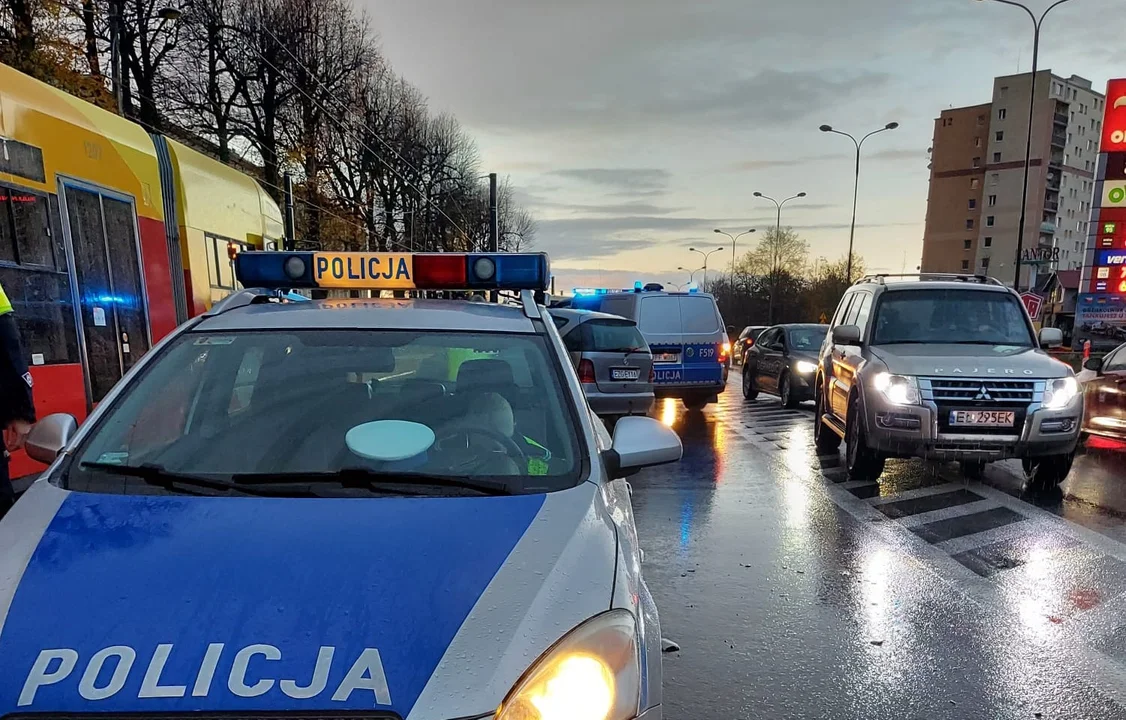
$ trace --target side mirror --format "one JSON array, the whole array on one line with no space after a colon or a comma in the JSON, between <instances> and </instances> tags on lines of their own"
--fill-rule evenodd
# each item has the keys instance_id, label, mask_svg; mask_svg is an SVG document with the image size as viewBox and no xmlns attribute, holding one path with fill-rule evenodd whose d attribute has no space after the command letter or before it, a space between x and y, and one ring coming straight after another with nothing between
<instances>
[{"instance_id":1,"label":"side mirror","mask_svg":"<svg viewBox=\"0 0 1126 720\"><path fill-rule=\"evenodd\" d=\"M1041 347L1054 348L1062 346L1063 342L1063 333L1061 329L1057 328L1045 327L1040 330L1039 335L1039 343Z\"/></svg>"},{"instance_id":2,"label":"side mirror","mask_svg":"<svg viewBox=\"0 0 1126 720\"><path fill-rule=\"evenodd\" d=\"M1083 368L1097 373L1101 373L1103 366L1103 362L1102 358L1090 357L1083 364Z\"/></svg>"},{"instance_id":3,"label":"side mirror","mask_svg":"<svg viewBox=\"0 0 1126 720\"><path fill-rule=\"evenodd\" d=\"M35 424L26 439L25 450L32 459L47 465L51 464L66 446L75 433L78 427L78 423L72 415L64 413L56 413L47 416Z\"/></svg>"},{"instance_id":4,"label":"side mirror","mask_svg":"<svg viewBox=\"0 0 1126 720\"><path fill-rule=\"evenodd\" d=\"M860 345L861 341L861 332L859 327L855 325L841 325L832 329L832 339L834 343L844 345Z\"/></svg>"},{"instance_id":5,"label":"side mirror","mask_svg":"<svg viewBox=\"0 0 1126 720\"><path fill-rule=\"evenodd\" d=\"M681 459L683 450L680 438L675 432L660 422L650 417L621 417L614 427L612 447L602 453L603 458L612 479L625 476L646 467L676 462Z\"/></svg>"}]
</instances>

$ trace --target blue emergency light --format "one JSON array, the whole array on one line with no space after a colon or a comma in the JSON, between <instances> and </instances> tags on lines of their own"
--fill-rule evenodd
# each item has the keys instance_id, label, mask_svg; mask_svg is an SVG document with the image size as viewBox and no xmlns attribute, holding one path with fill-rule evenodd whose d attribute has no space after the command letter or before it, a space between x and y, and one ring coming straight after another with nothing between
<instances>
[{"instance_id":1,"label":"blue emergency light","mask_svg":"<svg viewBox=\"0 0 1126 720\"><path fill-rule=\"evenodd\" d=\"M235 259L235 275L244 287L278 288L401 290L406 289L447 290L547 290L550 279L549 259L545 253L415 253L354 252L350 253L247 251L238 254Z\"/></svg>"}]
</instances>

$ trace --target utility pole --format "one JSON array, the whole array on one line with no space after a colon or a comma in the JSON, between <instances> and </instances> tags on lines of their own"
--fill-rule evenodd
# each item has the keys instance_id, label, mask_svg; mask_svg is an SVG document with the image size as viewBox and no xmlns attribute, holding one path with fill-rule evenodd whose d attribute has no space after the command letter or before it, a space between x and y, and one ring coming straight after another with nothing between
<instances>
[{"instance_id":1,"label":"utility pole","mask_svg":"<svg viewBox=\"0 0 1126 720\"><path fill-rule=\"evenodd\" d=\"M118 114L124 117L124 84L122 74L122 59L121 42L124 7L124 0L111 0L109 20L111 55L111 77Z\"/></svg>"},{"instance_id":2,"label":"utility pole","mask_svg":"<svg viewBox=\"0 0 1126 720\"><path fill-rule=\"evenodd\" d=\"M499 252L499 247L498 196L497 179L497 173L489 173L489 215L490 249L493 252Z\"/></svg>"},{"instance_id":3,"label":"utility pole","mask_svg":"<svg viewBox=\"0 0 1126 720\"><path fill-rule=\"evenodd\" d=\"M285 249L291 252L295 250L295 210L292 176L288 171L284 175L283 187L284 203L284 231L285 237L284 239Z\"/></svg>"}]
</instances>

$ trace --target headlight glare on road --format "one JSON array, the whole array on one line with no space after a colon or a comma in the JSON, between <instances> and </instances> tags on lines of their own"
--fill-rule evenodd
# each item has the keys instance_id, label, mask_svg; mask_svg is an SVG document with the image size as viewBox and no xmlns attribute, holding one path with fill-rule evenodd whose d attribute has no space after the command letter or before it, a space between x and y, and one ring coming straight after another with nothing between
<instances>
[{"instance_id":1,"label":"headlight glare on road","mask_svg":"<svg viewBox=\"0 0 1126 720\"><path fill-rule=\"evenodd\" d=\"M1078 395L1079 389L1078 383L1075 377L1071 376L1048 381L1044 396L1044 408L1051 410L1061 409L1065 407Z\"/></svg>"},{"instance_id":2,"label":"headlight glare on road","mask_svg":"<svg viewBox=\"0 0 1126 720\"><path fill-rule=\"evenodd\" d=\"M635 717L639 711L640 669L635 619L628 610L616 609L594 617L573 629L537 660L515 685L497 710L494 720L624 720Z\"/></svg>"},{"instance_id":3,"label":"headlight glare on road","mask_svg":"<svg viewBox=\"0 0 1126 720\"><path fill-rule=\"evenodd\" d=\"M880 372L874 376L872 383L874 389L880 392L889 403L897 405L918 405L920 401L920 395L916 378L912 376L893 375L886 372Z\"/></svg>"},{"instance_id":4,"label":"headlight glare on road","mask_svg":"<svg viewBox=\"0 0 1126 720\"><path fill-rule=\"evenodd\" d=\"M811 374L816 371L817 365L808 361L798 360L794 366L796 372L805 375Z\"/></svg>"}]
</instances>

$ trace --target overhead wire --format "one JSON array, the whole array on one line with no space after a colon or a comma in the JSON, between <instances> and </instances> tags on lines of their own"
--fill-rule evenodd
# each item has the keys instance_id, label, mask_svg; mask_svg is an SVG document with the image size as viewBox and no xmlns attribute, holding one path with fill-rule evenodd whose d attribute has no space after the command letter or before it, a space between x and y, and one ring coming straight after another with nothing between
<instances>
[{"instance_id":1,"label":"overhead wire","mask_svg":"<svg viewBox=\"0 0 1126 720\"><path fill-rule=\"evenodd\" d=\"M412 189L454 227L466 240L470 239L468 233L417 186L383 158L354 131L338 118L320 101L298 85L292 77L279 68L255 47L246 45L260 59L286 80L343 130L351 135L357 142L406 185ZM262 29L286 52L345 113L349 113L349 107L335 96L282 41L263 24ZM408 161L366 123L358 123L406 166L420 174L420 170ZM459 203L460 212L465 214Z\"/></svg>"},{"instance_id":2,"label":"overhead wire","mask_svg":"<svg viewBox=\"0 0 1126 720\"><path fill-rule=\"evenodd\" d=\"M307 207L313 208L356 229L366 236L369 234L368 229L352 219L347 218L325 207L294 194L293 198L297 202ZM126 119L162 136L166 136L166 132L139 118L132 117ZM285 194L285 188L269 182L262 178L251 178L260 184L274 189ZM400 241L390 240L389 246L396 246L404 250L410 250L409 246ZM156 100L147 96L149 100Z\"/></svg>"}]
</instances>

